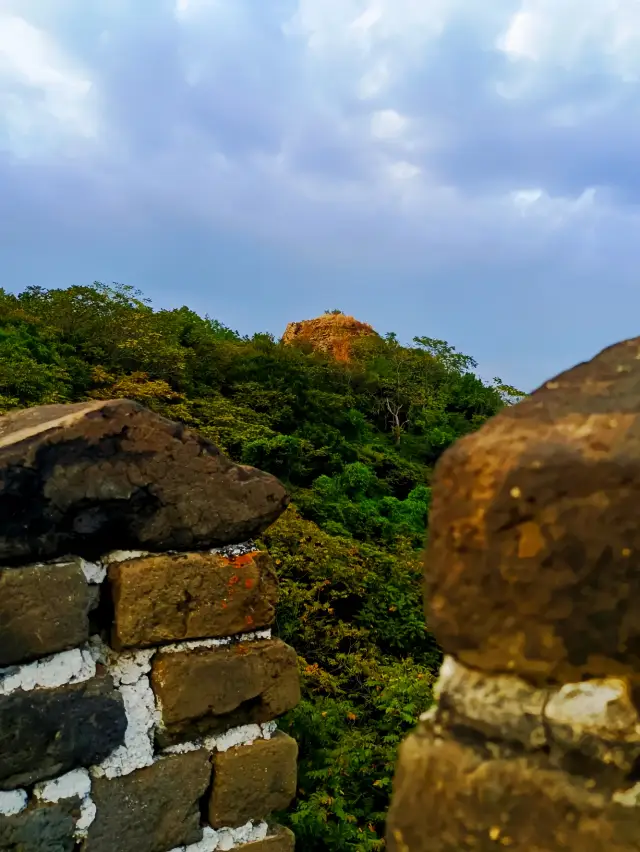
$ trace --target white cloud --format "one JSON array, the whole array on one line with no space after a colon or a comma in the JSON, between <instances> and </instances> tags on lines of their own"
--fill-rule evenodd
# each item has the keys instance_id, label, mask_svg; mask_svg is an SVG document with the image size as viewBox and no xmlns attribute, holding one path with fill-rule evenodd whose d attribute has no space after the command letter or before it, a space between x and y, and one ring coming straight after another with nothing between
<instances>
[{"instance_id":1,"label":"white cloud","mask_svg":"<svg viewBox=\"0 0 640 852\"><path fill-rule=\"evenodd\" d=\"M390 79L389 61L385 59L381 59L366 71L359 79L356 89L358 97L364 100L374 98L384 90L388 84Z\"/></svg>"},{"instance_id":2,"label":"white cloud","mask_svg":"<svg viewBox=\"0 0 640 852\"><path fill-rule=\"evenodd\" d=\"M219 5L219 0L175 0L174 7L174 15L180 21L191 19L198 16L198 14L204 11L215 8Z\"/></svg>"},{"instance_id":3,"label":"white cloud","mask_svg":"<svg viewBox=\"0 0 640 852\"><path fill-rule=\"evenodd\" d=\"M497 41L497 47L515 60L526 60L570 69L598 58L614 73L626 80L637 80L640 73L640 3L636 0L563 0L562 4L554 0L522 0L520 8L511 18Z\"/></svg>"},{"instance_id":4,"label":"white cloud","mask_svg":"<svg viewBox=\"0 0 640 852\"><path fill-rule=\"evenodd\" d=\"M2 14L0 20L0 129L3 125L9 146L19 152L44 142L43 134L70 133L84 137L93 137L96 133L96 117L91 99L92 83L88 75L69 58L50 35L19 16Z\"/></svg>"},{"instance_id":5,"label":"white cloud","mask_svg":"<svg viewBox=\"0 0 640 852\"><path fill-rule=\"evenodd\" d=\"M406 161L395 161L389 168L389 172L392 178L399 181L409 181L419 176L423 171L416 165Z\"/></svg>"},{"instance_id":6,"label":"white cloud","mask_svg":"<svg viewBox=\"0 0 640 852\"><path fill-rule=\"evenodd\" d=\"M387 109L374 112L371 117L371 133L375 138L384 140L389 139L394 139L402 136L407 127L408 122L406 118L393 109Z\"/></svg>"}]
</instances>

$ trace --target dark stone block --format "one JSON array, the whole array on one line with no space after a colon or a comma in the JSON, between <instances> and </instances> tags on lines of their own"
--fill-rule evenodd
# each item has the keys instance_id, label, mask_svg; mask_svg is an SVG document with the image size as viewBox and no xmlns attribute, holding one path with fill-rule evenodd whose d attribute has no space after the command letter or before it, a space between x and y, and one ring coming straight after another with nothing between
<instances>
[{"instance_id":1,"label":"dark stone block","mask_svg":"<svg viewBox=\"0 0 640 852\"><path fill-rule=\"evenodd\" d=\"M78 559L69 562L0 570L0 667L25 662L81 645L88 639L89 631L88 613L92 603L92 595Z\"/></svg>"},{"instance_id":2,"label":"dark stone block","mask_svg":"<svg viewBox=\"0 0 640 852\"><path fill-rule=\"evenodd\" d=\"M113 400L41 407L19 411L0 418L0 563L17 564L26 560L47 558L72 552L92 559L112 549L175 550L196 550L252 539L279 517L288 503L287 493L277 478L253 468L232 463L215 445L178 423L165 419L129 400Z\"/></svg>"},{"instance_id":3,"label":"dark stone block","mask_svg":"<svg viewBox=\"0 0 640 852\"><path fill-rule=\"evenodd\" d=\"M92 796L97 808L96 818L89 830L83 852L162 852L198 842L202 837L200 802L211 781L211 767L209 754L205 749L194 752L166 757L147 767L120 778L111 779L99 778L93 782Z\"/></svg>"},{"instance_id":4,"label":"dark stone block","mask_svg":"<svg viewBox=\"0 0 640 852\"><path fill-rule=\"evenodd\" d=\"M77 843L74 837L75 818L79 812L80 801L75 798L60 803L35 807L13 816L0 815L0 852L74 852Z\"/></svg>"},{"instance_id":5,"label":"dark stone block","mask_svg":"<svg viewBox=\"0 0 640 852\"><path fill-rule=\"evenodd\" d=\"M123 742L127 724L122 697L108 676L100 676L83 683L52 689L39 689L27 692L19 690L6 696L0 696L0 789L7 790L52 778L78 767L87 767L101 761Z\"/></svg>"}]
</instances>

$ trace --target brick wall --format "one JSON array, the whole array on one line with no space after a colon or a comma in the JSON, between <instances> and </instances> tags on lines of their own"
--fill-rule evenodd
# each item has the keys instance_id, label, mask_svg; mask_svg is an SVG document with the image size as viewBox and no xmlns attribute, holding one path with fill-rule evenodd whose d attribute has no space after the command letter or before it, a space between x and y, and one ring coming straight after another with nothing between
<instances>
[{"instance_id":1,"label":"brick wall","mask_svg":"<svg viewBox=\"0 0 640 852\"><path fill-rule=\"evenodd\" d=\"M640 848L640 462L640 342L639 338L616 345L551 381L515 407L504 410L478 432L459 441L440 459L434 479L429 542L425 557L427 619L446 654L437 688L438 702L402 746L388 821L387 845L390 852L571 852L637 852Z\"/></svg>"},{"instance_id":2,"label":"brick wall","mask_svg":"<svg viewBox=\"0 0 640 852\"><path fill-rule=\"evenodd\" d=\"M270 822L271 813L288 808L296 792L297 743L277 729L277 718L299 702L296 652L270 634L277 604L277 581L268 553L258 551L253 541L286 507L288 498L278 480L257 470L233 464L201 437L126 400L29 409L0 418L0 851L41 852L208 852L238 848L247 852L292 852L292 833Z\"/></svg>"}]
</instances>

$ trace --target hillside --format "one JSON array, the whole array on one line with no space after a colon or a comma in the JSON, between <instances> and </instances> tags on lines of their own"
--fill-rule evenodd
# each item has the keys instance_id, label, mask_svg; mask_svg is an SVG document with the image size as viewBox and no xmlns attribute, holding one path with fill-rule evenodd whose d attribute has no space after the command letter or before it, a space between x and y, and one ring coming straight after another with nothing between
<instances>
[{"instance_id":1,"label":"hillside","mask_svg":"<svg viewBox=\"0 0 640 852\"><path fill-rule=\"evenodd\" d=\"M423 621L420 552L428 522L430 472L440 455L457 437L475 429L518 393L497 380L489 386L474 375L475 361L442 341L421 336L405 347L392 335L334 333L339 346L322 346L308 335L303 345L290 345L261 332L244 338L214 319L201 317L186 308L155 312L135 290L97 285L59 290L29 289L17 296L0 290L0 412L34 404L128 397L201 431L237 461L255 465L280 477L292 492L293 505L264 536L280 573L281 593L277 631L301 656L304 699L285 721L301 745L299 797L288 819L303 850L374 850L383 848L383 826L397 744L431 701L432 676L440 654ZM333 316L318 325L328 328L349 325Z\"/></svg>"}]
</instances>

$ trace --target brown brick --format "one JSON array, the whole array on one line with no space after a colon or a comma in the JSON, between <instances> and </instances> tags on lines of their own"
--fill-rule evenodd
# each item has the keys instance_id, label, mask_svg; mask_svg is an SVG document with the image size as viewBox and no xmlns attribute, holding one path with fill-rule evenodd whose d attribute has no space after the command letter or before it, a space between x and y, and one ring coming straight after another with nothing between
<instances>
[{"instance_id":1,"label":"brown brick","mask_svg":"<svg viewBox=\"0 0 640 852\"><path fill-rule=\"evenodd\" d=\"M495 852L501 848L513 852L579 852L628 852L640 849L640 824L637 809L612 802L610 789L596 789L587 777L576 776L551 766L543 754L492 758L491 753L479 740L475 745L466 745L451 738L440 738L425 724L401 746L392 802L387 821L387 846L390 852Z\"/></svg>"},{"instance_id":2,"label":"brown brick","mask_svg":"<svg viewBox=\"0 0 640 852\"><path fill-rule=\"evenodd\" d=\"M293 833L290 829L277 825L270 827L269 834L264 840L250 843L244 845L239 848L239 852L294 852L295 844L295 838Z\"/></svg>"},{"instance_id":3,"label":"brown brick","mask_svg":"<svg viewBox=\"0 0 640 852\"><path fill-rule=\"evenodd\" d=\"M101 761L123 742L127 725L122 696L114 687L110 677L99 676L85 682L51 689L19 690L0 698L0 790L8 790L60 775L79 766L87 767Z\"/></svg>"},{"instance_id":4,"label":"brown brick","mask_svg":"<svg viewBox=\"0 0 640 852\"><path fill-rule=\"evenodd\" d=\"M202 736L219 733L232 726L270 721L296 705L301 697L296 652L280 640L261 640L213 648L202 648L173 653L160 651L154 656L151 680L154 691L159 698L162 712L162 725L157 733L158 744L163 747Z\"/></svg>"},{"instance_id":5,"label":"brown brick","mask_svg":"<svg viewBox=\"0 0 640 852\"><path fill-rule=\"evenodd\" d=\"M250 820L264 819L273 812L284 810L289 806L296 794L298 745L292 738L279 731L270 740L256 740L252 745L233 748L227 751L214 753L214 771L212 792L209 807L209 821L214 828L242 826Z\"/></svg>"},{"instance_id":6,"label":"brown brick","mask_svg":"<svg viewBox=\"0 0 640 852\"><path fill-rule=\"evenodd\" d=\"M200 813L200 800L210 784L211 768L209 752L203 750L166 757L148 767L119 778L94 780L92 794L97 810L96 818L89 830L83 852L162 852L198 842L202 836Z\"/></svg>"},{"instance_id":7,"label":"brown brick","mask_svg":"<svg viewBox=\"0 0 640 852\"><path fill-rule=\"evenodd\" d=\"M12 816L0 815L0 852L73 852L76 848L76 841L74 837L75 821L80 811L80 801L75 798L58 803L34 807Z\"/></svg>"},{"instance_id":8,"label":"brown brick","mask_svg":"<svg viewBox=\"0 0 640 852\"><path fill-rule=\"evenodd\" d=\"M88 639L89 631L88 613L92 602L92 595L78 559L70 562L0 570L0 667L26 662L80 645Z\"/></svg>"},{"instance_id":9,"label":"brown brick","mask_svg":"<svg viewBox=\"0 0 640 852\"><path fill-rule=\"evenodd\" d=\"M230 559L217 554L195 553L150 556L113 564L108 571L112 586L115 614L113 641L115 647L144 647L164 642L211 637L222 637L266 627L274 620L277 592L277 580L267 553L256 552Z\"/></svg>"},{"instance_id":10,"label":"brown brick","mask_svg":"<svg viewBox=\"0 0 640 852\"><path fill-rule=\"evenodd\" d=\"M508 406L476 432L457 441L441 458L434 473L429 542L425 556L427 621L443 648L467 665L487 671L518 673L535 682L579 682L586 678L630 675L640 681L640 531L637 486L640 475L640 416L638 404L640 337L609 347L593 359L557 376L516 406Z\"/></svg>"}]
</instances>

